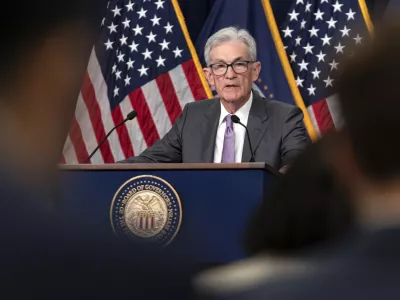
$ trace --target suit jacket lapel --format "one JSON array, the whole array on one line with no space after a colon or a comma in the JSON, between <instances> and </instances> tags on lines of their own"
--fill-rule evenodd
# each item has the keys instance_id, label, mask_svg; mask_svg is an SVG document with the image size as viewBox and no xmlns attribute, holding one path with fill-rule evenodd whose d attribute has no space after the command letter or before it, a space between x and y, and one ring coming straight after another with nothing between
<instances>
[{"instance_id":1,"label":"suit jacket lapel","mask_svg":"<svg viewBox=\"0 0 400 300\"><path fill-rule=\"evenodd\" d=\"M204 121L201 125L201 139L202 163L208 163L213 162L214 157L215 143L219 120L221 111L220 102L220 98L214 98L210 106L205 114Z\"/></svg>"},{"instance_id":2,"label":"suit jacket lapel","mask_svg":"<svg viewBox=\"0 0 400 300\"><path fill-rule=\"evenodd\" d=\"M265 99L260 96L258 92L253 90L253 102L250 110L248 119L247 126L249 132L251 144L254 152L255 152L267 128L267 122L268 116L265 103ZM242 162L249 162L251 155L250 147L247 138L247 133L246 135L243 148Z\"/></svg>"}]
</instances>

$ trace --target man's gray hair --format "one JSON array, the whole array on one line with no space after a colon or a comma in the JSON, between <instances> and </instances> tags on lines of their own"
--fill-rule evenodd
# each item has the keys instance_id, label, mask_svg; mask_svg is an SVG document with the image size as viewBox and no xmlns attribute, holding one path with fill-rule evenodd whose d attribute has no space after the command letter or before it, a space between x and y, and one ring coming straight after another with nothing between
<instances>
[{"instance_id":1,"label":"man's gray hair","mask_svg":"<svg viewBox=\"0 0 400 300\"><path fill-rule=\"evenodd\" d=\"M210 63L211 58L210 57L210 53L213 47L214 47L225 42L234 41L239 41L245 44L248 48L249 59L256 62L257 56L256 43L254 39L247 30L234 27L228 27L220 30L213 34L207 41L205 46L204 55L205 61L208 67Z\"/></svg>"}]
</instances>

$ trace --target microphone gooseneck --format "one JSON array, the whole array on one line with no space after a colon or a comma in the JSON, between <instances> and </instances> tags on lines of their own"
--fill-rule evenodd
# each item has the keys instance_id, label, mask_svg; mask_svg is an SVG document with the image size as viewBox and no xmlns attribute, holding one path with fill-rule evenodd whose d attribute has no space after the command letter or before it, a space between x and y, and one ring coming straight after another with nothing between
<instances>
[{"instance_id":1,"label":"microphone gooseneck","mask_svg":"<svg viewBox=\"0 0 400 300\"><path fill-rule=\"evenodd\" d=\"M114 130L129 120L130 120L134 119L137 115L137 112L135 111L131 111L123 121L119 123L110 130L107 134L100 142L96 148L95 148L89 156L84 162L84 164L88 163L92 157L98 150L101 146L107 139Z\"/></svg>"},{"instance_id":2,"label":"microphone gooseneck","mask_svg":"<svg viewBox=\"0 0 400 300\"><path fill-rule=\"evenodd\" d=\"M250 139L249 134L248 128L244 124L240 122L240 118L239 117L235 115L231 115L231 119L233 123L239 124L245 128L246 132L246 134L249 146L250 147L251 157L249 162L255 162L253 150Z\"/></svg>"}]
</instances>

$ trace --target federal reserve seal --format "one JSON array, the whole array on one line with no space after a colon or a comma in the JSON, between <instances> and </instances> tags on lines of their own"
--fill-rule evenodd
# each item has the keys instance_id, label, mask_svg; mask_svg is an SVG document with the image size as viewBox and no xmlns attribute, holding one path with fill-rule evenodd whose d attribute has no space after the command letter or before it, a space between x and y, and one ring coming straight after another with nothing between
<instances>
[{"instance_id":1,"label":"federal reserve seal","mask_svg":"<svg viewBox=\"0 0 400 300\"><path fill-rule=\"evenodd\" d=\"M170 184L164 180L158 177L150 175L144 175L135 177L129 180L122 185L115 195L111 205L110 215L112 228L118 237L129 236L140 242L159 244L165 246L171 242L179 231L182 218L182 210L180 200L178 194Z\"/></svg>"}]
</instances>

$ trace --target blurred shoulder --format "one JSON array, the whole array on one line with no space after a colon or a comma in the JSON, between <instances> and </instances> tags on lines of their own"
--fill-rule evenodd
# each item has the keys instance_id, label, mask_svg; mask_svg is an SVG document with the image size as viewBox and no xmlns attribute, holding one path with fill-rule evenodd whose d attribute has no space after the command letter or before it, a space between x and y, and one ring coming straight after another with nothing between
<instances>
[{"instance_id":1,"label":"blurred shoulder","mask_svg":"<svg viewBox=\"0 0 400 300\"><path fill-rule=\"evenodd\" d=\"M305 274L312 266L309 262L286 258L271 257L266 255L261 255L223 266L202 272L195 277L193 281L193 285L196 292L201 295L212 295L225 296L245 292L251 290L268 282L272 283L297 274Z\"/></svg>"}]
</instances>

